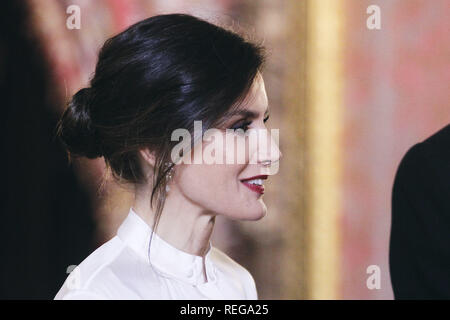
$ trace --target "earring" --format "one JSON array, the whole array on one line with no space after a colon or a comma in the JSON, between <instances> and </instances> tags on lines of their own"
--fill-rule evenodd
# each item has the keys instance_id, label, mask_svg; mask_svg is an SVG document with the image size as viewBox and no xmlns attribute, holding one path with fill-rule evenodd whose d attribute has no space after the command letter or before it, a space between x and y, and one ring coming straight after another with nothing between
<instances>
[{"instance_id":1,"label":"earring","mask_svg":"<svg viewBox=\"0 0 450 320\"><path fill-rule=\"evenodd\" d=\"M167 194L170 190L170 188L168 184L171 179L172 179L173 175L174 166L173 168L173 165L167 173L166 176L166 185L165 189ZM165 165L165 169L169 168L170 167L172 163L170 162L166 162Z\"/></svg>"}]
</instances>

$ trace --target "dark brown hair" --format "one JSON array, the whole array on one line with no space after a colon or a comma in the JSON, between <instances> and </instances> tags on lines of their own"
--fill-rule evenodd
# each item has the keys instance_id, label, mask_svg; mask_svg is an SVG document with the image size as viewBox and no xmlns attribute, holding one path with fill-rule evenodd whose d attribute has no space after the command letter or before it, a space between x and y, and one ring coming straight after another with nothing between
<instances>
[{"instance_id":1,"label":"dark brown hair","mask_svg":"<svg viewBox=\"0 0 450 320\"><path fill-rule=\"evenodd\" d=\"M70 155L94 158L103 156L107 166L117 180L135 184L147 183L139 162L138 150L147 147L154 153L156 158L153 170L153 188L149 206L157 199L155 227L165 201L165 177L170 168L163 165L170 160L172 147L178 142L171 141L171 132L179 127L193 132L194 120L202 120L203 130L222 124L229 111L244 99L264 61L263 48L245 39L236 33L187 14L169 14L155 16L139 22L106 41L99 54L94 76L89 87L81 89L73 96L59 122L57 134Z\"/></svg>"}]
</instances>

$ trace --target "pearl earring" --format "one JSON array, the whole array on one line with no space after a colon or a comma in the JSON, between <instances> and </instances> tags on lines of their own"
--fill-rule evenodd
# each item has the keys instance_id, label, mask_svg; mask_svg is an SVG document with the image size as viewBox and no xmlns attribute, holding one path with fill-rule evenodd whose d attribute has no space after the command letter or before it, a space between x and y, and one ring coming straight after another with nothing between
<instances>
[{"instance_id":1,"label":"pearl earring","mask_svg":"<svg viewBox=\"0 0 450 320\"><path fill-rule=\"evenodd\" d=\"M173 172L174 168L173 165L167 173L166 176L166 185L165 189L167 194L170 190L170 188L168 184L171 179L172 179L173 175ZM167 162L166 161L165 166L166 169L170 167L172 163L171 162Z\"/></svg>"}]
</instances>

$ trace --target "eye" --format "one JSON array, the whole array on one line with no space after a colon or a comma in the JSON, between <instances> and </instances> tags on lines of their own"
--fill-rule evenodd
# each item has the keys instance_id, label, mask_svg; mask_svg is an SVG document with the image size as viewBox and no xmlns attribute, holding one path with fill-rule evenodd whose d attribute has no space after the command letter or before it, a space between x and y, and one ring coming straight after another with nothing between
<instances>
[{"instance_id":1,"label":"eye","mask_svg":"<svg viewBox=\"0 0 450 320\"><path fill-rule=\"evenodd\" d=\"M231 128L234 130L240 129L244 131L244 132L248 130L250 128L248 128L251 123L250 121L244 121L246 122L241 122Z\"/></svg>"},{"instance_id":2,"label":"eye","mask_svg":"<svg viewBox=\"0 0 450 320\"><path fill-rule=\"evenodd\" d=\"M234 126L230 129L237 131L236 130L240 129L244 132L246 132L249 128L249 124L250 126L252 122L250 121L245 121L245 119L239 122ZM263 122L266 123L268 121L269 117L269 115L267 115L266 118L264 118Z\"/></svg>"}]
</instances>

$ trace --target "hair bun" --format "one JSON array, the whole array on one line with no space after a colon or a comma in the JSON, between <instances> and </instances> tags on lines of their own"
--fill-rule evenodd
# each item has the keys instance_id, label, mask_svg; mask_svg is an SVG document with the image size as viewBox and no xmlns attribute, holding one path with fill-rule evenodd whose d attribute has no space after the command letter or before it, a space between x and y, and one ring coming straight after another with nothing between
<instances>
[{"instance_id":1,"label":"hair bun","mask_svg":"<svg viewBox=\"0 0 450 320\"><path fill-rule=\"evenodd\" d=\"M74 95L69 103L68 107L64 112L58 125L58 137L72 155L83 156L92 159L103 156L98 141L98 135L92 122L91 115L91 105L90 107L91 95L90 88L83 88Z\"/></svg>"}]
</instances>

